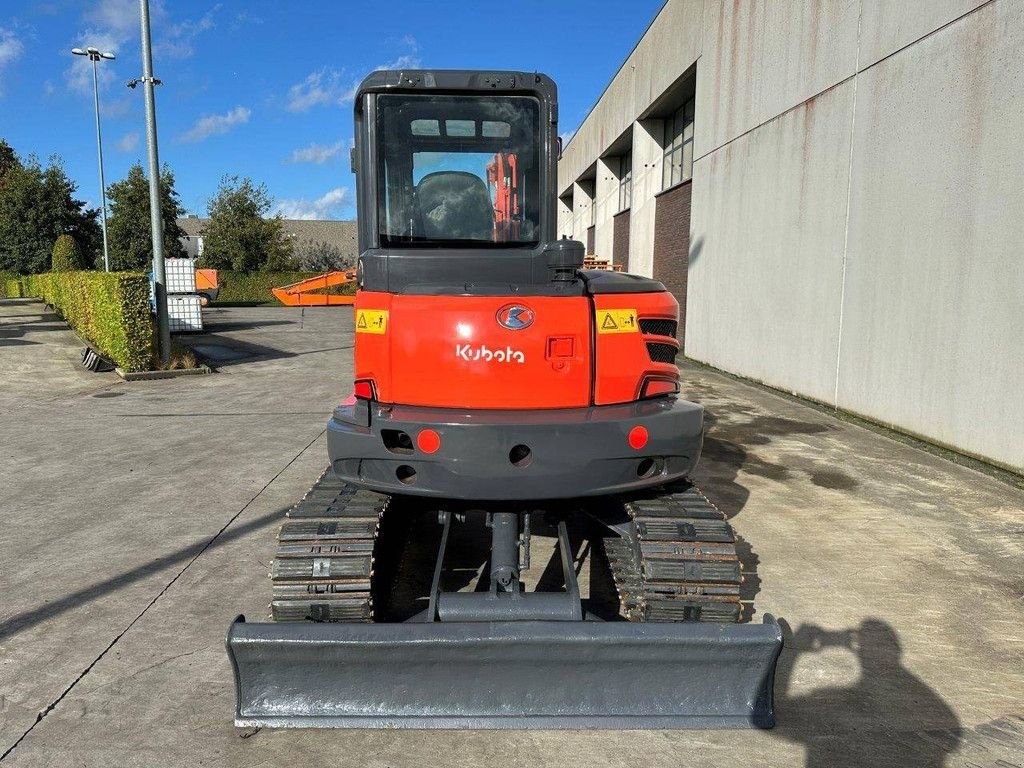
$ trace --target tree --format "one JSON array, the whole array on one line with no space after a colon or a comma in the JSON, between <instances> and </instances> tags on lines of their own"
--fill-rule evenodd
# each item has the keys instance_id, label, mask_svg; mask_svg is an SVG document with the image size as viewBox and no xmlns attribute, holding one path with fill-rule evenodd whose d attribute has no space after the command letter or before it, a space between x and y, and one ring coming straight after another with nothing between
<instances>
[{"instance_id":1,"label":"tree","mask_svg":"<svg viewBox=\"0 0 1024 768\"><path fill-rule=\"evenodd\" d=\"M255 185L251 179L225 175L221 181L217 193L208 205L209 219L202 231L204 250L200 260L203 267L244 271L273 271L293 269L292 242L284 235L282 219L279 215L267 218L272 202L264 184Z\"/></svg>"},{"instance_id":2,"label":"tree","mask_svg":"<svg viewBox=\"0 0 1024 768\"><path fill-rule=\"evenodd\" d=\"M0 186L0 270L9 270L24 274L45 272L49 267L53 249L58 237L64 233L72 236L89 261L99 248L101 233L97 222L98 210L86 210L83 202L73 197L77 187L67 176L55 157L45 169L34 156L22 160L0 149L0 160L5 168Z\"/></svg>"},{"instance_id":3,"label":"tree","mask_svg":"<svg viewBox=\"0 0 1024 768\"><path fill-rule=\"evenodd\" d=\"M301 244L296 250L296 259L298 268L305 271L314 271L323 272L349 269L354 266L354 260L348 258L338 246L324 241L308 241Z\"/></svg>"},{"instance_id":4,"label":"tree","mask_svg":"<svg viewBox=\"0 0 1024 768\"><path fill-rule=\"evenodd\" d=\"M108 246L110 251L111 269L117 271L147 271L151 268L153 247L148 180L140 164L134 164L125 179L110 185L108 192L110 203L110 213L108 217ZM177 225L177 220L184 212L177 193L174 188L174 174L166 164L160 173L160 192L165 258L179 258L187 255L180 238L187 234Z\"/></svg>"},{"instance_id":5,"label":"tree","mask_svg":"<svg viewBox=\"0 0 1024 768\"><path fill-rule=\"evenodd\" d=\"M0 138L0 185L2 185L3 181L9 170L16 167L22 166L12 147L4 140Z\"/></svg>"},{"instance_id":6,"label":"tree","mask_svg":"<svg viewBox=\"0 0 1024 768\"><path fill-rule=\"evenodd\" d=\"M58 237L53 250L51 270L55 272L73 271L80 270L85 266L81 251L73 236L67 234L63 234Z\"/></svg>"}]
</instances>

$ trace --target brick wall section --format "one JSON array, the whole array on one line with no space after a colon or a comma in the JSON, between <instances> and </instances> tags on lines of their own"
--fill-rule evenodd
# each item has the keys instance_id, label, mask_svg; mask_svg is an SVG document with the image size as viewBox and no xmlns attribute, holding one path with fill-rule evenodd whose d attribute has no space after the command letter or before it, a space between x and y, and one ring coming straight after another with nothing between
<instances>
[{"instance_id":1,"label":"brick wall section","mask_svg":"<svg viewBox=\"0 0 1024 768\"><path fill-rule=\"evenodd\" d=\"M613 244L612 255L613 263L624 265L628 271L629 259L630 211L628 209L616 215L613 219Z\"/></svg>"},{"instance_id":2,"label":"brick wall section","mask_svg":"<svg viewBox=\"0 0 1024 768\"><path fill-rule=\"evenodd\" d=\"M595 234L596 226L590 226L586 231L586 254L591 255L595 253Z\"/></svg>"},{"instance_id":3,"label":"brick wall section","mask_svg":"<svg viewBox=\"0 0 1024 768\"><path fill-rule=\"evenodd\" d=\"M680 306L680 320L678 328L678 340L683 344L685 333L686 302L692 182L687 181L661 194L656 198L653 273L654 278L662 282L676 297Z\"/></svg>"}]
</instances>

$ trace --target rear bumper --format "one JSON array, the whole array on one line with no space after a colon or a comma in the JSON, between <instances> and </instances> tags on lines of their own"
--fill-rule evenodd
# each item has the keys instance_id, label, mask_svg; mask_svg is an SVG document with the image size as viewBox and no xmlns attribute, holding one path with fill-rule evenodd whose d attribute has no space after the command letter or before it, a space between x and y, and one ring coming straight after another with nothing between
<instances>
[{"instance_id":1,"label":"rear bumper","mask_svg":"<svg viewBox=\"0 0 1024 768\"><path fill-rule=\"evenodd\" d=\"M617 405L557 410L453 410L359 402L352 406L339 406L328 424L328 449L333 470L342 480L383 492L461 499L500 500L548 499L612 494L660 485L689 475L699 459L703 434L703 407L670 397ZM429 455L416 446L418 433L429 427L440 435L440 448ZM386 447L381 431L387 430L407 433L413 447L404 451ZM631 429L640 426L647 430L647 443L640 449L631 448L628 438ZM532 452L528 461L514 464L509 456L515 446L525 446Z\"/></svg>"}]
</instances>

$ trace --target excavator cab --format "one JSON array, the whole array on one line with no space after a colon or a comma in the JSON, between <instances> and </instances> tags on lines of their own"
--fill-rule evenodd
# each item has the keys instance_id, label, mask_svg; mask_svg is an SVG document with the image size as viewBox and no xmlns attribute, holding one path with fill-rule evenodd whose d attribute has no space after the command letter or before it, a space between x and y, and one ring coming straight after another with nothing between
<instances>
[{"instance_id":1,"label":"excavator cab","mask_svg":"<svg viewBox=\"0 0 1024 768\"><path fill-rule=\"evenodd\" d=\"M742 571L732 530L719 510L685 480L699 459L703 433L703 408L681 398L677 354L678 303L660 282L636 275L583 269L583 244L556 235L557 98L554 82L536 72L374 71L355 96L355 145L359 241L353 393L336 407L326 429L330 469L282 525L273 572L272 624L233 623L227 644L237 677L238 725L388 727L771 727L772 679L782 640L778 624L768 615L762 625L740 624ZM475 591L446 591L451 531L466 520L486 521L490 553ZM583 596L578 573L585 551L615 587L615 615L598 615ZM425 586L416 612L397 621L384 610L394 589L408 587L418 562ZM525 586L532 536L543 528L555 539L551 562L534 590ZM420 533L396 542L391 531L424 514L436 520L435 552L424 557ZM579 530L595 531L581 550Z\"/></svg>"}]
</instances>

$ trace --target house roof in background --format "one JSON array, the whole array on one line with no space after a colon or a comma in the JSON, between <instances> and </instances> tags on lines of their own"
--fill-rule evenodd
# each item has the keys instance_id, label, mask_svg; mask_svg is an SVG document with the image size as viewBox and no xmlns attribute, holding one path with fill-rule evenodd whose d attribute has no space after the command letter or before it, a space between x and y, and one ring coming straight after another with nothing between
<instances>
[{"instance_id":1,"label":"house roof in background","mask_svg":"<svg viewBox=\"0 0 1024 768\"><path fill-rule=\"evenodd\" d=\"M322 241L340 245L344 243L355 243L357 239L357 224L355 220L300 220L282 219L283 229L286 234L299 240ZM178 225L185 231L188 236L198 236L209 219L189 216L177 219Z\"/></svg>"},{"instance_id":2,"label":"house roof in background","mask_svg":"<svg viewBox=\"0 0 1024 768\"><path fill-rule=\"evenodd\" d=\"M321 242L331 245L339 249L344 255L354 258L358 253L358 239L357 222L353 220L300 220L282 219L284 234L291 238L296 246ZM197 237L209 219L190 216L177 219L177 223L189 237Z\"/></svg>"}]
</instances>

